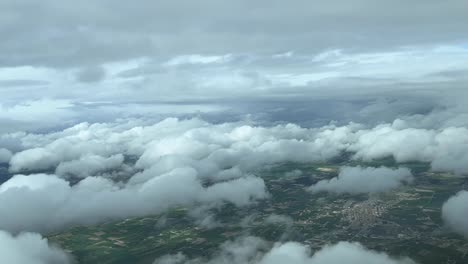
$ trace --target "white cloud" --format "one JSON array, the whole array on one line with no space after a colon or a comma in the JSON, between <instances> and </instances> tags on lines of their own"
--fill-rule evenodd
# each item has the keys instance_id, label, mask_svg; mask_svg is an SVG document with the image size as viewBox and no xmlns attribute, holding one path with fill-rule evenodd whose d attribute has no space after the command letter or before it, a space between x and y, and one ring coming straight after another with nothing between
<instances>
[{"instance_id":1,"label":"white cloud","mask_svg":"<svg viewBox=\"0 0 468 264\"><path fill-rule=\"evenodd\" d=\"M414 263L413 261L407 258L397 259L390 257L384 253L369 250L357 243L341 242L334 245L324 247L311 256L311 253L309 248L298 243L290 242L283 244L277 244L271 251L267 253L259 263L262 264L279 264L283 263L304 264L340 264L344 261L349 264L373 263L384 264L407 264Z\"/></svg>"},{"instance_id":2,"label":"white cloud","mask_svg":"<svg viewBox=\"0 0 468 264\"><path fill-rule=\"evenodd\" d=\"M325 160L337 156L344 151L354 152L354 159L372 160L392 156L399 162L416 161L431 162L434 170L447 170L462 174L468 172L468 130L464 127L449 127L437 129L412 128L407 121L397 120L390 124L382 124L372 128L366 128L362 125L352 124L344 126L328 126L308 129L292 124L268 127L246 125L242 122L236 123L213 124L196 119L186 120L168 119L154 124L137 120L126 122L95 124L81 124L57 133L15 135L16 140L21 141L25 150L14 154L10 161L10 170L14 172L29 170L54 169L64 162L72 162L77 165L87 160L81 160L84 156L95 155L105 158L118 154L139 156L136 166L141 169L150 169L154 172L163 172L173 168L179 162L188 166L193 166L208 176L221 172L227 177L227 171L220 171L231 168L231 174L236 175L235 170L245 171L262 164L289 161L303 162ZM133 180L146 177L144 172Z\"/></svg>"},{"instance_id":3,"label":"white cloud","mask_svg":"<svg viewBox=\"0 0 468 264\"><path fill-rule=\"evenodd\" d=\"M268 197L263 181L250 173L263 165L289 161L296 162L309 162L324 161L338 156L345 151L355 152L354 158L368 160L391 156L400 162L415 160L432 162L433 168L467 173L466 160L468 149L466 128L447 127L439 129L409 128L405 120L370 128L356 124L341 126L331 125L319 128L305 128L292 124L269 126L259 126L249 125L245 122L213 124L199 119L178 120L174 117L155 123L142 119L137 119L108 123L83 123L61 131L39 134L24 133L10 134L5 139L15 139L24 150L15 153L10 160L10 171L16 172L41 171L56 171L57 176L17 176L3 184L0 196L0 210L15 217L0 220L1 225L10 230L47 230L75 223L93 223L108 219L114 219L159 212L177 205L193 207L200 205L216 205L226 200L240 207ZM317 184L312 189L345 192L369 192L386 191L410 180L411 176L407 169L392 170L387 168L345 168L337 179ZM66 179L69 174L87 178L75 186L70 186ZM30 185L15 189L8 186L30 180L41 188L32 190ZM25 221L24 215L37 212L41 207L49 213L40 213L36 220ZM55 196L49 197L49 177L58 187ZM116 210L110 205L111 201L119 201L123 210ZM14 209L9 201L20 199L16 197L22 197ZM207 181L214 184L203 188L201 183ZM149 195L153 189L158 190L158 194ZM123 157L137 162L124 162ZM114 177L113 170L118 170L118 177ZM125 183L112 181L126 179ZM17 221L17 216L24 221Z\"/></svg>"},{"instance_id":4,"label":"white cloud","mask_svg":"<svg viewBox=\"0 0 468 264\"><path fill-rule=\"evenodd\" d=\"M53 175L40 174L24 175L17 175L0 186L0 214L10 216L0 219L0 228L14 232L25 231L33 231L46 232L56 230L74 224L93 224L112 219L121 219L134 216L140 216L157 213L178 206L195 207L200 205L207 206L216 206L224 202L229 202L239 206L246 206L259 199L263 199L267 197L263 180L252 176L247 176L233 180L212 185L208 187L203 187L195 170L191 168L178 168L164 174L156 175L141 185L115 183L102 177L89 177L71 187L68 182ZM118 204L118 209L114 206Z\"/></svg>"},{"instance_id":5,"label":"white cloud","mask_svg":"<svg viewBox=\"0 0 468 264\"><path fill-rule=\"evenodd\" d=\"M108 158L96 155L89 155L81 156L80 159L76 160L62 162L56 167L55 174L62 176L75 176L80 177L95 176L99 172L104 172L108 170L113 170L120 169L123 164L124 158L122 154L118 154L112 155Z\"/></svg>"},{"instance_id":6,"label":"white cloud","mask_svg":"<svg viewBox=\"0 0 468 264\"><path fill-rule=\"evenodd\" d=\"M412 174L408 168L401 168L395 169L383 167L376 168L372 167L342 167L338 176L329 180L322 180L308 188L310 191L315 192L325 191L339 193L366 193L385 192L397 188L403 184L411 182L413 179Z\"/></svg>"},{"instance_id":7,"label":"white cloud","mask_svg":"<svg viewBox=\"0 0 468 264\"><path fill-rule=\"evenodd\" d=\"M59 132L40 134L17 134L16 137L26 149L14 154L10 161L10 170L16 172L22 171L55 170L57 175L32 174L28 176L18 174L0 187L0 213L10 214L12 218L0 220L0 227L9 230L47 231L73 224L92 224L108 219L115 219L161 212L175 206L216 206L223 202L229 202L241 207L268 197L263 180L249 173L264 164L286 161L296 161L301 162L323 160L337 155L343 147L342 129L307 129L291 124L272 127L257 127L236 123L213 124L197 119L182 120L167 119L154 124L139 120L112 123L80 124ZM106 171L125 167L127 183L114 182ZM69 175L86 178L73 187L66 181ZM134 169L132 163L123 164L123 155L137 160ZM213 185L201 187L207 178ZM7 201L17 200L15 207ZM119 211L111 205L119 203Z\"/></svg>"},{"instance_id":8,"label":"white cloud","mask_svg":"<svg viewBox=\"0 0 468 264\"><path fill-rule=\"evenodd\" d=\"M449 199L444 204L442 208L442 217L444 221L451 229L460 234L468 238L468 221L467 223L468 215L468 191L460 191L459 193Z\"/></svg>"},{"instance_id":9,"label":"white cloud","mask_svg":"<svg viewBox=\"0 0 468 264\"><path fill-rule=\"evenodd\" d=\"M431 162L432 166L434 170L446 170L453 171L457 173L468 173L468 162L468 129L464 127L449 127L437 130L433 129L426 129L408 128L406 123L398 120L392 124L380 125L372 129L366 130L356 131L358 139L349 146L348 150L356 153L354 157L366 160L378 159L390 156L394 157L396 161L400 162L413 161L422 161Z\"/></svg>"},{"instance_id":10,"label":"white cloud","mask_svg":"<svg viewBox=\"0 0 468 264\"><path fill-rule=\"evenodd\" d=\"M49 245L47 239L41 237L41 235L33 233L22 233L16 236L10 234L0 230L0 263L17 264L61 264L72 263L68 255L58 248Z\"/></svg>"},{"instance_id":11,"label":"white cloud","mask_svg":"<svg viewBox=\"0 0 468 264\"><path fill-rule=\"evenodd\" d=\"M220 246L219 252L215 253L210 260L201 258L190 259L181 253L174 255L168 255L155 260L154 264L199 264L203 263L214 264L281 264L285 263L298 264L340 264L344 262L351 264L373 263L378 264L415 264L410 258L393 258L384 253L370 250L357 243L339 242L338 244L326 246L313 254L308 246L295 242L277 243L272 247L265 241L256 237L245 237L232 241L226 242Z\"/></svg>"},{"instance_id":12,"label":"white cloud","mask_svg":"<svg viewBox=\"0 0 468 264\"><path fill-rule=\"evenodd\" d=\"M272 127L255 127L236 123L212 124L196 119L187 120L167 119L158 123L147 125L132 122L120 124L81 124L63 131L44 135L36 134L27 134L21 138L22 143L28 149L14 154L10 162L10 170L14 172L55 168L64 162L73 161L77 164L87 160L80 160L83 156L92 155L107 157L118 154L123 154L139 157L135 167L142 169L151 169L155 172L163 172L183 164L196 167L209 177L217 172L237 166L242 172L263 164L289 160L294 161L308 161L323 160L337 155L343 147L344 135L341 131L349 128L339 128L334 130L326 129L321 130L307 129L291 124ZM145 177L144 173L137 177Z\"/></svg>"}]
</instances>

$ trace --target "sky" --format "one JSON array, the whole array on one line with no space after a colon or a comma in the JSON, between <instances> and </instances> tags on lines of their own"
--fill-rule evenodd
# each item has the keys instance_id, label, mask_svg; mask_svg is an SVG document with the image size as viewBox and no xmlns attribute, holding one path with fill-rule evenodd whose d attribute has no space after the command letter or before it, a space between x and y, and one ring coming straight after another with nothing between
<instances>
[{"instance_id":1,"label":"sky","mask_svg":"<svg viewBox=\"0 0 468 264\"><path fill-rule=\"evenodd\" d=\"M371 122L390 121L399 115L420 113L443 107L465 90L468 53L466 31L468 3L464 0L434 1L375 1L371 0L333 1L309 1L297 0L286 3L282 1L216 1L212 0L190 1L135 1L131 3L86 0L71 4L63 1L48 0L37 3L27 0L1 0L0 5L0 32L3 40L0 44L0 117L1 131L10 132L16 130L40 131L61 128L83 121L105 121L123 117L187 115L201 114L215 121L238 120L248 116L258 121L296 121L308 126L324 125L331 120L346 122L355 120ZM354 114L369 105L389 102L399 106L395 113L386 113L387 117L375 118ZM333 105L332 109L324 109L320 104Z\"/></svg>"},{"instance_id":2,"label":"sky","mask_svg":"<svg viewBox=\"0 0 468 264\"><path fill-rule=\"evenodd\" d=\"M70 256L49 244L42 236L77 224L91 224L163 212L178 205L193 209L194 220L201 223L210 218L209 209L229 202L239 207L250 206L270 196L263 180L252 172L257 167L277 162L307 162L326 161L350 152L352 158L368 161L391 156L398 162L415 161L429 162L432 171L447 171L459 176L468 175L468 34L468 0L417 0L411 1L355 0L339 1L291 0L225 1L209 0L65 1L0 0L0 162L14 177L0 180L0 215L9 214L10 218L0 219L0 245L11 245L10 254L0 254L10 263L27 263L29 256L21 256L21 248L28 246L33 256L41 256L37 263L62 263ZM272 255L294 263L336 263L333 254L349 254L357 260L375 256L377 263L414 263L408 259L391 257L348 242L338 243L313 254L302 244L266 244L258 238L250 237L229 242L241 249L251 242L266 253L255 259L243 254L236 260L222 260L226 263L275 263ZM411 183L413 177L407 168L343 167L336 178L308 187L310 192L339 193L366 193L385 192ZM442 218L454 232L468 237L467 214L468 194L462 191L444 203ZM189 259L181 254L158 260L162 263L218 263L219 259ZM120 200L121 208L117 211L111 205ZM212 187L203 185L206 180L213 181ZM129 182L119 182L120 177L127 177ZM227 250L221 246L219 257Z\"/></svg>"}]
</instances>

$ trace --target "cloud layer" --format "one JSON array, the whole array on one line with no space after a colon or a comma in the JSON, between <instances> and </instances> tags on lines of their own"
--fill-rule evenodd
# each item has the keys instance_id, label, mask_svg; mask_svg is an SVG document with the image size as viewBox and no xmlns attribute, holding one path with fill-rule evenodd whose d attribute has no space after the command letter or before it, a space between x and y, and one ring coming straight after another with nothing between
<instances>
[{"instance_id":1,"label":"cloud layer","mask_svg":"<svg viewBox=\"0 0 468 264\"><path fill-rule=\"evenodd\" d=\"M391 156L398 162L413 161L431 162L433 170L451 170L457 173L467 173L466 161L468 150L466 128L450 127L439 129L409 128L404 121L400 121L371 128L356 124L344 126L327 126L319 128L305 128L292 124L272 126L259 126L249 125L244 122L215 124L197 119L180 120L171 118L154 124L141 119L111 123L81 124L55 133L35 134L19 133L9 134L3 139L23 150L13 154L10 160L10 171L17 173L43 172L48 174L17 175L0 186L0 212L11 217L0 220L0 228L13 231L46 231L73 224L91 224L106 220L157 213L176 206L195 207L201 205L215 206L227 201L241 207L268 197L263 180L251 173L263 165L289 161L296 162L326 161L347 152L354 153L354 159L372 160ZM311 190L357 193L386 191L411 180L411 174L407 169L359 168L343 168L338 178L318 183ZM114 201L119 201L119 211L113 208ZM18 201L13 207L11 200Z\"/></svg>"},{"instance_id":2,"label":"cloud layer","mask_svg":"<svg viewBox=\"0 0 468 264\"><path fill-rule=\"evenodd\" d=\"M354 153L354 158L368 161L392 156L398 162L418 161L430 162L434 170L451 171L461 174L468 172L468 129L462 126L452 126L437 128L414 128L412 122L401 120L370 127L353 123L343 126L330 125L318 128L306 128L293 124L270 126L258 126L243 122L214 124L198 119L181 120L170 118L156 123L136 119L113 123L80 124L58 132L46 134L24 134L20 133L3 135L2 140L10 142L13 148L25 150L13 154L10 161L10 170L14 172L55 169L60 165L58 172L65 173L66 168L73 175L73 168L82 164L89 165L89 173L112 169L121 165L122 160L121 155L137 158L136 169L151 169L164 172L174 167L175 160L186 166L195 166L204 176L208 177L218 171L235 172L237 168L244 172L261 164L289 161L301 162L326 160L337 156L344 151ZM144 178L146 173L142 173L135 178Z\"/></svg>"}]
</instances>

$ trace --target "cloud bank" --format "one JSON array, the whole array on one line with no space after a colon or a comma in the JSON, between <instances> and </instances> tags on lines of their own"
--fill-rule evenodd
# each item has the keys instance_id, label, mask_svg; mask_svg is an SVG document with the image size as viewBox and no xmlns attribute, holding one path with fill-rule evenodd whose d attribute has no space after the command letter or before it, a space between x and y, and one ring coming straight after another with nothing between
<instances>
[{"instance_id":1,"label":"cloud bank","mask_svg":"<svg viewBox=\"0 0 468 264\"><path fill-rule=\"evenodd\" d=\"M338 193L368 193L385 192L397 188L403 184L411 182L413 180L411 171L406 168L399 168L395 169L383 167L376 168L372 167L359 167L345 167L341 168L338 176L329 180L322 180L308 188L312 192L319 192L324 191Z\"/></svg>"},{"instance_id":2,"label":"cloud bank","mask_svg":"<svg viewBox=\"0 0 468 264\"><path fill-rule=\"evenodd\" d=\"M354 153L353 158L368 161L392 156L398 162L418 161L431 163L433 170L451 171L461 174L468 172L468 128L461 126L452 126L437 128L416 128L408 121L400 120L371 127L354 123L342 126L330 125L317 128L307 128L292 124L269 126L252 125L247 122L220 123L216 124L196 119L183 119L169 118L160 122L152 123L139 119L112 123L83 123L58 132L46 134L6 134L0 137L16 143L16 148L25 149L12 155L10 162L10 171L15 172L54 169L63 162L73 161L72 165L61 165L68 167L82 163L91 164L93 159L108 158L115 155L133 156L137 158L136 167L142 169L166 170L163 166L173 166L175 158L185 165L192 165L203 171L205 175L212 175L214 171L228 168L246 170L260 164L287 161L305 162L326 160L337 156L344 151ZM109 162L108 166L117 166L121 158L114 156ZM139 178L146 177L140 174ZM106 168L94 168L100 170Z\"/></svg>"},{"instance_id":3,"label":"cloud bank","mask_svg":"<svg viewBox=\"0 0 468 264\"><path fill-rule=\"evenodd\" d=\"M17 175L0 186L0 212L11 216L0 220L0 228L12 231L46 231L74 224L91 224L106 220L158 213L177 206L197 207L202 205L215 206L227 201L241 207L269 197L263 180L251 173L263 165L281 162L308 162L325 161L339 156L344 152L352 153L352 158L367 161L391 156L398 162L415 161L430 162L433 170L447 170L462 174L468 172L466 160L468 156L468 131L463 127L449 127L437 129L412 128L403 120L370 128L363 125L353 123L343 126L330 125L317 128L306 128L293 124L270 126L253 125L245 122L219 123L215 124L199 119L180 119L171 118L155 123L142 119L124 120L112 123L83 123L57 132L37 134L29 133L15 133L2 136L3 140L20 151L15 152L10 159L10 171L16 173L34 173L28 176ZM357 193L386 191L412 179L408 169L370 168L344 168L338 178L319 183L311 188L312 192L320 190ZM120 210L112 209L116 201L120 201ZM18 200L13 208L11 200ZM51 195L51 189L56 189L55 195Z\"/></svg>"}]
</instances>

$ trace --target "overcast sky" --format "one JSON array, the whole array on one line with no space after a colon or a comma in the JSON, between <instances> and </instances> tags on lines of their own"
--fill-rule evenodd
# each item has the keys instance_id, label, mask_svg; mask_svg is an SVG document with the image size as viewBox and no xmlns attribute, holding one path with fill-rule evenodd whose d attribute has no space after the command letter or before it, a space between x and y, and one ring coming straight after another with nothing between
<instances>
[{"instance_id":1,"label":"overcast sky","mask_svg":"<svg viewBox=\"0 0 468 264\"><path fill-rule=\"evenodd\" d=\"M59 68L87 66L96 66L103 63L128 60L143 57L170 57L183 54L271 53L293 50L302 53L314 53L329 49L350 49L356 51L385 50L404 46L444 44L455 44L466 41L467 2L462 0L438 1L434 0L398 1L371 0L325 1L296 0L285 2L279 0L241 1L220 1L212 0L190 1L186 0L117 2L108 0L98 1L87 0L72 4L67 1L47 0L39 2L24 0L2 0L0 4L1 20L1 32L6 40L1 43L2 55L0 62L3 66L18 66L29 65Z\"/></svg>"},{"instance_id":2,"label":"overcast sky","mask_svg":"<svg viewBox=\"0 0 468 264\"><path fill-rule=\"evenodd\" d=\"M300 116L313 116L318 120L311 125L323 124L327 120L349 121L361 117L342 114L360 111L370 103L390 101L404 107L397 113L388 113L381 118L385 121L403 113L413 114L431 110L447 103L440 102L447 89L454 90L450 94L458 94L466 87L468 67L468 38L466 32L468 21L468 2L463 0L388 1L378 0L321 1L297 0L287 2L276 0L246 1L187 0L118 2L85 0L77 2L59 1L0 0L0 98L0 123L4 125L1 131L46 129L82 121L108 120L120 117L202 113L208 115L222 112L224 117L234 119L250 114L256 119L305 121ZM331 105L341 113L324 113L320 104ZM299 100L302 107L290 110ZM426 102L421 107L421 97Z\"/></svg>"}]
</instances>

